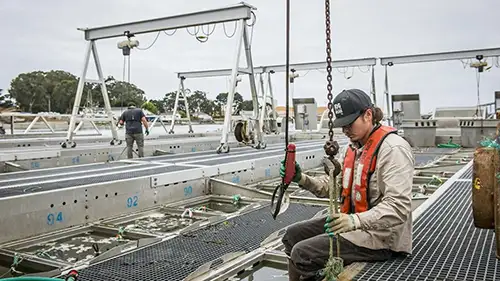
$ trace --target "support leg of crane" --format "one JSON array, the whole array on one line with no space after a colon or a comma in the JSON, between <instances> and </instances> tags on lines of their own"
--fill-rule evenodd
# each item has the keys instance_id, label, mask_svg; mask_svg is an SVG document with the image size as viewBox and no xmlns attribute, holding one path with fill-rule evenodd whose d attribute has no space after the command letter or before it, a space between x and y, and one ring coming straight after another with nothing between
<instances>
[{"instance_id":1,"label":"support leg of crane","mask_svg":"<svg viewBox=\"0 0 500 281\"><path fill-rule=\"evenodd\" d=\"M76 146L76 142L68 140L67 140L63 142L61 142L61 147L64 148L75 148Z\"/></svg>"},{"instance_id":2,"label":"support leg of crane","mask_svg":"<svg viewBox=\"0 0 500 281\"><path fill-rule=\"evenodd\" d=\"M221 143L217 149L216 151L218 154L223 153L229 153L230 149L227 143Z\"/></svg>"},{"instance_id":3,"label":"support leg of crane","mask_svg":"<svg viewBox=\"0 0 500 281\"><path fill-rule=\"evenodd\" d=\"M257 149L265 149L267 146L268 145L264 142L258 142L256 146L254 147Z\"/></svg>"},{"instance_id":4,"label":"support leg of crane","mask_svg":"<svg viewBox=\"0 0 500 281\"><path fill-rule=\"evenodd\" d=\"M110 145L120 145L122 144L122 140L114 139L113 138L110 142Z\"/></svg>"},{"instance_id":5,"label":"support leg of crane","mask_svg":"<svg viewBox=\"0 0 500 281\"><path fill-rule=\"evenodd\" d=\"M172 129L167 133L172 134L174 134L174 130Z\"/></svg>"}]
</instances>

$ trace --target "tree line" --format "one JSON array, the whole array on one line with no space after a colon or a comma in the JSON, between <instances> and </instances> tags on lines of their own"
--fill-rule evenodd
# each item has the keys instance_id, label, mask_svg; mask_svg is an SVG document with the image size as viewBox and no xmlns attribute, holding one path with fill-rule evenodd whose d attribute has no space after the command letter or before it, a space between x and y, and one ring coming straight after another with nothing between
<instances>
[{"instance_id":1,"label":"tree line","mask_svg":"<svg viewBox=\"0 0 500 281\"><path fill-rule=\"evenodd\" d=\"M0 107L5 108L15 106L24 112L57 112L63 114L71 113L77 89L79 78L71 73L61 70L53 70L51 71L36 71L20 74L11 81L8 95L0 88ZM147 99L145 92L134 84L118 80L110 76L104 79L110 101L112 107L126 107L129 103L133 103L155 114L162 114L173 110L175 101L176 91L167 92L162 99ZM228 93L219 93L214 100L209 99L206 92L199 90L186 90L190 114L202 112L218 118L223 115ZM80 108L103 108L104 104L100 84L87 82L84 86ZM244 100L240 93L235 93L233 109L236 115L242 110L252 110L252 100ZM181 115L185 115L185 103L181 100L178 105L178 109Z\"/></svg>"}]
</instances>

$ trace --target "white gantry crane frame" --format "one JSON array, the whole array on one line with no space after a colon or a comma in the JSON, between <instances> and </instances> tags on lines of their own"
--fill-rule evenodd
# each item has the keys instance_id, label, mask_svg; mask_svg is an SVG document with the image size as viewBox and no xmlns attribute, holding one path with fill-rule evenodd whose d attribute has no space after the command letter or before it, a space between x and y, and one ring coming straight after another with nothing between
<instances>
[{"instance_id":1,"label":"white gantry crane frame","mask_svg":"<svg viewBox=\"0 0 500 281\"><path fill-rule=\"evenodd\" d=\"M488 49L482 49L468 50L445 52L411 55L384 57L380 58L380 63L385 69L385 74L384 92L386 99L387 112L389 125L391 125L390 121L394 114L391 110L391 103L389 93L388 66L392 66L398 64L420 63L455 60L477 59L479 62L489 57L500 57L500 48L490 48Z\"/></svg>"},{"instance_id":2,"label":"white gantry crane frame","mask_svg":"<svg viewBox=\"0 0 500 281\"><path fill-rule=\"evenodd\" d=\"M121 143L118 137L117 128L114 121L109 98L102 69L97 50L96 43L97 40L115 38L124 36L129 38L135 35L191 27L228 22L238 22L240 28L236 53L239 54L241 47L241 40L245 35L245 46L248 46L248 33L246 30L246 21L252 18L252 12L256 8L246 3L242 2L235 5L222 8L208 10L179 15L113 25L91 28L80 28L84 33L85 40L88 42L84 57L84 62L82 71L77 88L76 95L66 139L61 145L63 148L76 146L74 139L74 133L75 125L81 102L83 90L86 82L92 81L86 78L91 54L92 54L99 80L91 82L96 82L100 84L107 117L111 125L112 137L110 144L113 145ZM247 49L247 61L249 61L248 68L252 70L250 49ZM235 74L238 70L234 69Z\"/></svg>"},{"instance_id":3,"label":"white gantry crane frame","mask_svg":"<svg viewBox=\"0 0 500 281\"><path fill-rule=\"evenodd\" d=\"M338 60L332 62L332 68L337 69L355 67L370 67L372 72L371 91L374 103L376 103L376 96L374 76L374 67L377 62L377 58L362 58L358 59ZM273 113L273 118L270 119L271 122L277 118L275 111L274 98L271 81L271 74L273 73L286 71L286 65L269 65L265 66L255 67L252 72L250 69L239 69L235 76L237 75L250 73L257 74L261 76L267 73L268 79L269 94L272 101ZM217 69L215 70L207 70L183 72L178 72L178 77L191 78L199 78L225 76L231 75L231 81L234 81L233 76L233 69ZM293 74L298 71L304 71L320 69L326 69L326 62L310 62L306 63L302 63L290 64L290 70ZM265 102L259 106L257 100L252 93L254 105L254 114L253 118L258 121L259 126L255 128L260 129L257 133L262 134L262 125L265 120L265 110L259 113L255 108L265 108ZM227 118L228 111L232 109L232 99L230 104L229 97L226 106L226 117L224 122L223 133L221 140L221 144L226 143L231 126L231 118ZM263 101L266 101L267 97L267 91L262 90L263 94ZM265 88L261 77L260 81L262 89ZM293 83L293 81L289 81L289 83ZM234 95L234 88L232 88L233 92ZM295 78L299 76L294 75Z\"/></svg>"}]
</instances>

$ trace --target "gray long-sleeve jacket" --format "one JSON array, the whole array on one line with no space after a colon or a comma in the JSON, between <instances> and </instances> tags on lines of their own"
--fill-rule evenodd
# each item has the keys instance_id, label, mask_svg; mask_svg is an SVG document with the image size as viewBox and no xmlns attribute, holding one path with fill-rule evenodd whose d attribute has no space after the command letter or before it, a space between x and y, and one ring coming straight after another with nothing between
<instances>
[{"instance_id":1,"label":"gray long-sleeve jacket","mask_svg":"<svg viewBox=\"0 0 500 281\"><path fill-rule=\"evenodd\" d=\"M361 229L341 234L346 239L358 246L373 249L390 249L397 252L403 252L411 254L412 248L412 218L411 214L412 186L414 170L414 154L408 142L396 134L390 134L382 143L378 154L375 171L370 180L369 187L370 202L372 207L369 211L356 214L361 222ZM313 177L303 174L298 186L310 191L318 197L328 198L328 175ZM358 161L363 148L359 148L356 155L355 174L358 167ZM343 163L346 147L338 154L342 156L338 162ZM340 191L342 180L341 173L338 178L338 188Z\"/></svg>"}]
</instances>

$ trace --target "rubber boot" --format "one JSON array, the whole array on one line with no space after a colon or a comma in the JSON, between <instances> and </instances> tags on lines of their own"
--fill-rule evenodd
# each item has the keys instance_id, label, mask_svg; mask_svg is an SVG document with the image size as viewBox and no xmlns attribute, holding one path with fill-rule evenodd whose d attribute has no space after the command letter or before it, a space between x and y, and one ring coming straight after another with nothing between
<instances>
[{"instance_id":1,"label":"rubber boot","mask_svg":"<svg viewBox=\"0 0 500 281\"><path fill-rule=\"evenodd\" d=\"M291 260L292 259L288 259L288 269L289 281L301 281L300 275L295 267L295 266Z\"/></svg>"}]
</instances>

